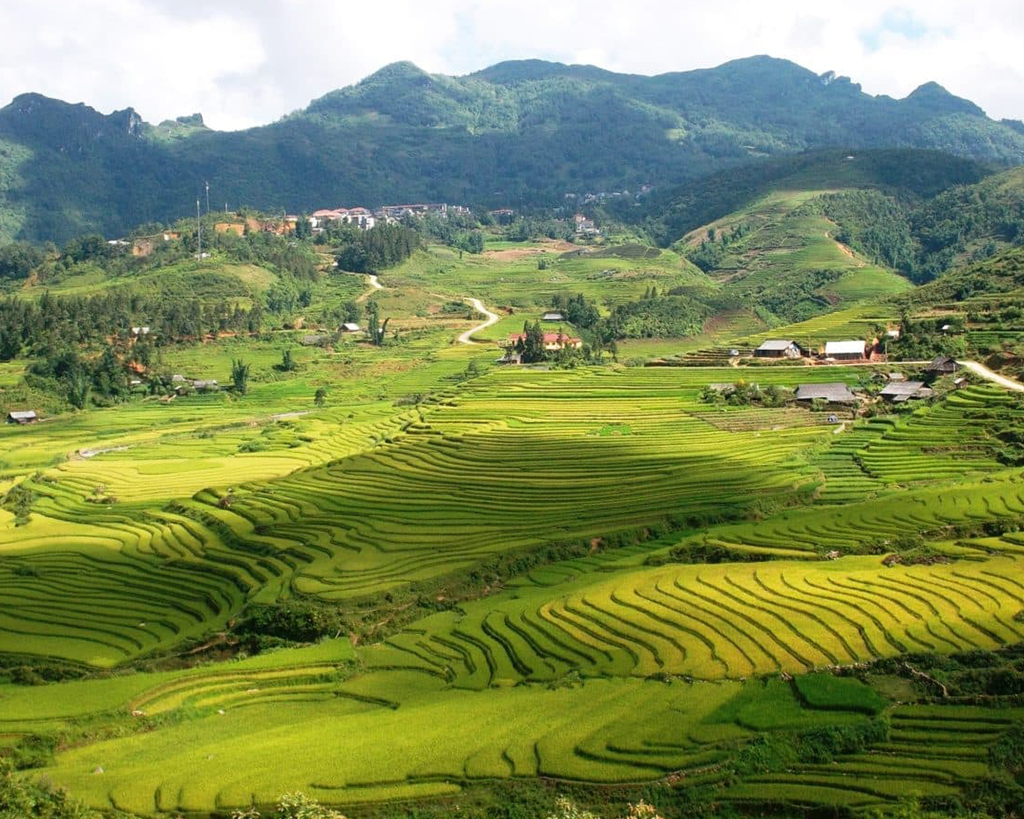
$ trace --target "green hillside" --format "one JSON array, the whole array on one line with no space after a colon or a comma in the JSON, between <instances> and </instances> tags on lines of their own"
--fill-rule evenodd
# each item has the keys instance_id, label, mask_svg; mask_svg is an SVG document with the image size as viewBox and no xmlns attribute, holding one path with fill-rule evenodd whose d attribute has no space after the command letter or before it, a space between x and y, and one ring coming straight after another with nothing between
<instances>
[{"instance_id":1,"label":"green hillside","mask_svg":"<svg viewBox=\"0 0 1024 819\"><path fill-rule=\"evenodd\" d=\"M784 60L755 57L704 70L645 77L538 61L506 63L463 77L432 76L408 63L392 64L353 86L330 93L272 125L229 134L208 130L195 115L151 127L130 109L109 114L25 93L0 111L0 173L2 236L61 241L84 232L123 233L141 221L167 221L188 212L203 181L208 179L217 201L294 212L341 204L374 206L388 201L435 200L504 207L563 204L564 194L639 189L644 183L663 188L752 160L837 145L857 150L875 147L933 148L968 158L1003 163L1024 162L1024 134L1010 125L990 120L976 106L929 84L902 100L867 95L848 79L816 74Z\"/></svg>"}]
</instances>

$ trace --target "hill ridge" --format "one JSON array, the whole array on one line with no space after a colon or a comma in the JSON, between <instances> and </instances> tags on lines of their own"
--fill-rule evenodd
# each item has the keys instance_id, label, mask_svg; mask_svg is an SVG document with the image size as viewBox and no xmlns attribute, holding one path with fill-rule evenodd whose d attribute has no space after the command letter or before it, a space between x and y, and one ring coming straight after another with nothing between
<instances>
[{"instance_id":1,"label":"hill ridge","mask_svg":"<svg viewBox=\"0 0 1024 819\"><path fill-rule=\"evenodd\" d=\"M850 78L815 73L790 61L759 54L710 68L648 76L616 73L597 67L532 60L507 61L460 77L429 73L407 61L391 63L351 86L333 90L276 122L242 131L214 131L192 116L150 125L131 107L104 114L84 103L68 103L33 93L22 94L0 110L0 239L64 240L91 230L116 235L143 221L166 221L186 213L204 181L209 181L217 201L269 210L303 211L340 203L378 205L390 200L426 199L490 207L557 207L567 194L637 189L647 182L663 188L764 158L826 148L931 148L968 158L1006 164L1024 164L1024 129L988 118L980 108L929 82L902 100L866 94Z\"/></svg>"}]
</instances>

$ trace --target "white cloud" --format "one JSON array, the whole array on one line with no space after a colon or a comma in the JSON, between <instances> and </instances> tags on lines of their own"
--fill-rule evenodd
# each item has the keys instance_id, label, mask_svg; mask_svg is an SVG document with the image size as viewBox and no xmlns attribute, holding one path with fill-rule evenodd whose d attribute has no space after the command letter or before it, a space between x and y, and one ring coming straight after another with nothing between
<instances>
[{"instance_id":1,"label":"white cloud","mask_svg":"<svg viewBox=\"0 0 1024 819\"><path fill-rule=\"evenodd\" d=\"M1016 0L980 0L969 9L953 0L867 0L823 6L792 0L774 2L637 0L630 4L602 4L577 0L393 0L387 3L342 4L328 0L259 0L227 6L194 0L65 0L4 0L0 11L0 99L31 90L109 110L133 105L151 122L200 110L213 127L236 128L270 121L328 91L356 81L390 61L408 59L431 71L466 73L501 60L533 57L594 64L614 70L648 74L712 66L733 58L766 53L791 59L817 72L833 70L862 83L866 91L901 97L929 79L973 100L994 116L1024 118L1024 7Z\"/></svg>"}]
</instances>

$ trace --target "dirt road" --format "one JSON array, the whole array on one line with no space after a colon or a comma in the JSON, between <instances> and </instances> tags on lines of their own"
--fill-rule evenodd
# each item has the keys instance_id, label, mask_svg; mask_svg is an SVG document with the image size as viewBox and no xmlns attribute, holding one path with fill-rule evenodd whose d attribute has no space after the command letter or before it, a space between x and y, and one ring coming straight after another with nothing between
<instances>
[{"instance_id":1,"label":"dirt road","mask_svg":"<svg viewBox=\"0 0 1024 819\"><path fill-rule=\"evenodd\" d=\"M488 310L485 306L478 298L466 297L464 300L473 306L476 311L487 316L486 321L462 333L458 338L458 342L464 344L475 344L479 343L472 340L473 335L491 326L500 320L500 316Z\"/></svg>"},{"instance_id":2,"label":"dirt road","mask_svg":"<svg viewBox=\"0 0 1024 819\"><path fill-rule=\"evenodd\" d=\"M1024 385L1014 380L998 374L976 361L957 361L958 364L976 375L984 379L1015 392L1024 392Z\"/></svg>"}]
</instances>

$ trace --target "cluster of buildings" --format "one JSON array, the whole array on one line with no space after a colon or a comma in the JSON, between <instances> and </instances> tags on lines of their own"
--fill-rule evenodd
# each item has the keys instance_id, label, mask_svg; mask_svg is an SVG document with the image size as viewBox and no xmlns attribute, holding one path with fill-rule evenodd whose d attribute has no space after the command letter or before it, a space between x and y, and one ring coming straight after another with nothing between
<instances>
[{"instance_id":1,"label":"cluster of buildings","mask_svg":"<svg viewBox=\"0 0 1024 819\"><path fill-rule=\"evenodd\" d=\"M174 392L178 395L186 394L191 391L202 392L215 392L220 390L218 381L213 379L190 379L181 374L173 374L171 378L172 385Z\"/></svg>"},{"instance_id":2,"label":"cluster of buildings","mask_svg":"<svg viewBox=\"0 0 1024 819\"><path fill-rule=\"evenodd\" d=\"M870 361L871 351L864 340L849 340L847 341L831 341L826 343L824 349L819 356L827 361ZM754 352L754 356L760 358L774 358L797 359L806 357L809 353L792 339L767 339Z\"/></svg>"},{"instance_id":3,"label":"cluster of buildings","mask_svg":"<svg viewBox=\"0 0 1024 819\"><path fill-rule=\"evenodd\" d=\"M940 376L956 374L958 366L956 360L948 356L937 356L923 371L924 380L909 380L901 373L894 372L882 377L886 383L876 395L887 403L898 404L913 400L926 399L934 395L931 383ZM799 402L823 402L830 405L854 405L861 402L862 397L855 394L847 384L839 382L833 383L807 384L798 385L794 399ZM954 381L956 386L962 385L963 380Z\"/></svg>"},{"instance_id":4,"label":"cluster of buildings","mask_svg":"<svg viewBox=\"0 0 1024 819\"><path fill-rule=\"evenodd\" d=\"M576 213L573 218L575 233L579 236L591 237L600 235L600 231L595 222L581 213Z\"/></svg>"},{"instance_id":5,"label":"cluster of buildings","mask_svg":"<svg viewBox=\"0 0 1024 819\"><path fill-rule=\"evenodd\" d=\"M446 218L452 215L467 215L471 212L468 207L443 203L413 203L415 204L385 205L372 211L364 207L325 209L316 210L308 217L310 225L314 232L321 232L328 223L337 222L354 226L361 230L369 230L379 223L391 224L409 217L423 217L429 214L433 214ZM293 215L288 215L283 218L294 227L300 217Z\"/></svg>"},{"instance_id":6,"label":"cluster of buildings","mask_svg":"<svg viewBox=\"0 0 1024 819\"><path fill-rule=\"evenodd\" d=\"M654 186L646 182L640 186L638 191L634 193L627 189L616 191L610 191L588 192L583 194L567 193L563 196L566 200L579 201L585 204L600 203L610 200L625 198L634 198L638 199L648 195L652 191Z\"/></svg>"}]
</instances>

